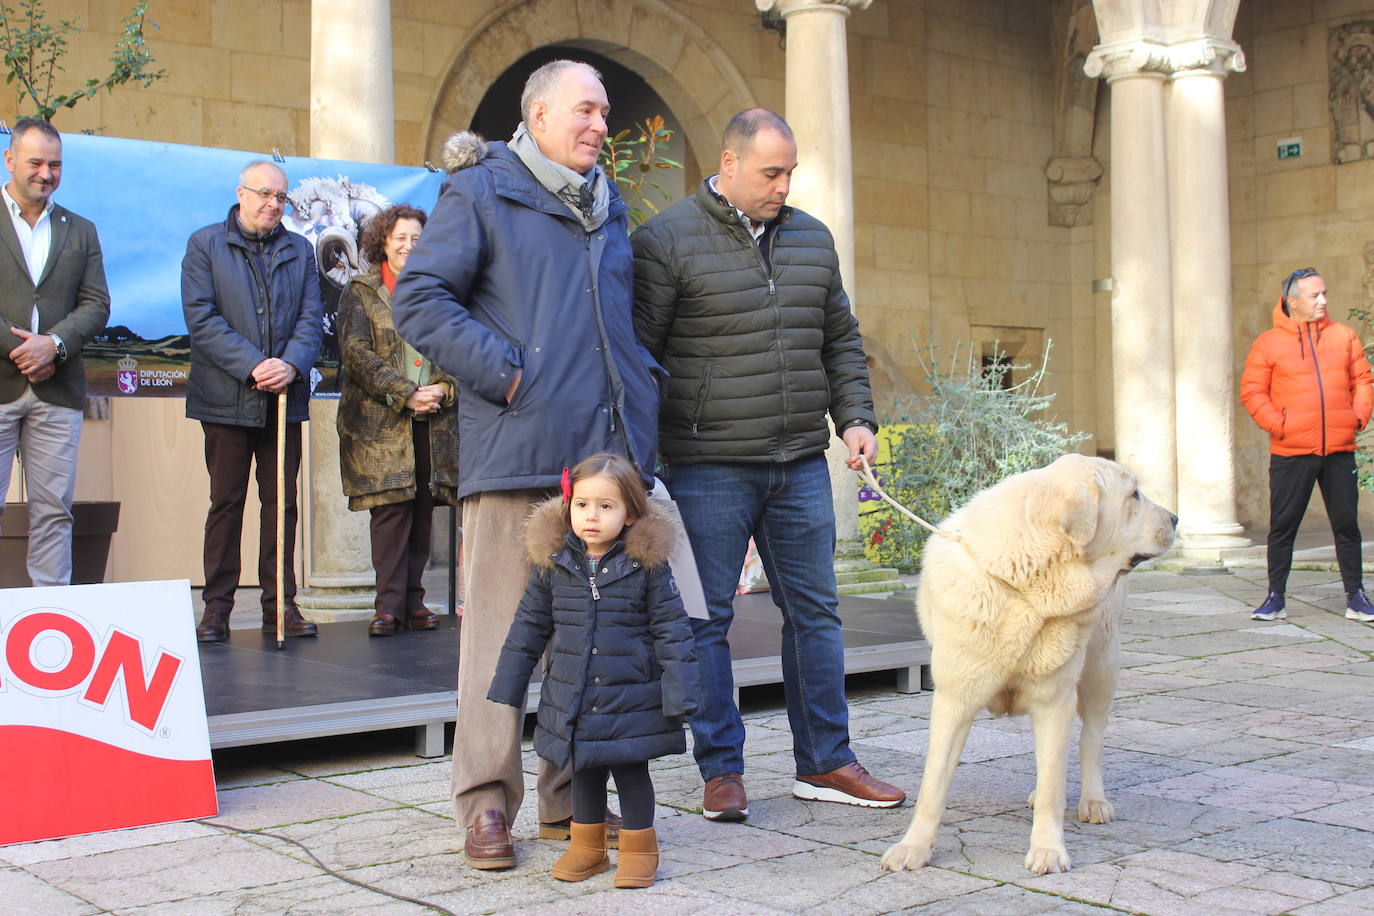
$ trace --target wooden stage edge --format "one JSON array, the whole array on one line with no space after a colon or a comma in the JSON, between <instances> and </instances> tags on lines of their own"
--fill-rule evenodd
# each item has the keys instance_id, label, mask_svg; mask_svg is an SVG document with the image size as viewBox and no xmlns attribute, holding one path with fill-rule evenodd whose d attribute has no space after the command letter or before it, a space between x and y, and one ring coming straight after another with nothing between
<instances>
[{"instance_id":1,"label":"wooden stage edge","mask_svg":"<svg viewBox=\"0 0 1374 916\"><path fill-rule=\"evenodd\" d=\"M365 622L321 625L318 639L289 639L285 650L275 650L275 638L252 631L232 631L228 643L203 645L200 653L212 750L407 727L415 729L417 756L436 757L444 755L444 725L456 719L457 620L445 617L439 632L399 634L388 638L367 638ZM839 605L845 636L845 674L897 670L897 692L914 694L927 685L930 646L922 637L909 601L842 596ZM740 688L782 683L782 665L778 650L781 616L766 594L738 596L730 639L737 700ZM539 683L532 683L525 708L532 713L539 703ZM293 698L298 705L286 705L280 701ZM335 702L318 702L336 696L343 697Z\"/></svg>"}]
</instances>

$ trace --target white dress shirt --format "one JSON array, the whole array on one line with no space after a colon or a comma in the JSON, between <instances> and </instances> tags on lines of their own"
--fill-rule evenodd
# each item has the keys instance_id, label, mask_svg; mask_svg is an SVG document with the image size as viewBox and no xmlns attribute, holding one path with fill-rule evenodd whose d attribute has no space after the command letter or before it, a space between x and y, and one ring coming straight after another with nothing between
<instances>
[{"instance_id":1,"label":"white dress shirt","mask_svg":"<svg viewBox=\"0 0 1374 916\"><path fill-rule=\"evenodd\" d=\"M50 216L54 204L50 199L35 224L31 226L21 213L20 207L8 193L7 185L0 186L0 192L10 216L24 255L29 273L34 284L38 284L49 256L51 244L51 223ZM30 330L37 334L39 327L39 314L36 306L32 309Z\"/></svg>"},{"instance_id":2,"label":"white dress shirt","mask_svg":"<svg viewBox=\"0 0 1374 916\"><path fill-rule=\"evenodd\" d=\"M735 206L735 210L741 221L753 239L757 242L764 232L767 225L766 222L755 225L754 221L743 211ZM714 175L708 178L708 185L711 191L721 196L716 183L718 176Z\"/></svg>"}]
</instances>

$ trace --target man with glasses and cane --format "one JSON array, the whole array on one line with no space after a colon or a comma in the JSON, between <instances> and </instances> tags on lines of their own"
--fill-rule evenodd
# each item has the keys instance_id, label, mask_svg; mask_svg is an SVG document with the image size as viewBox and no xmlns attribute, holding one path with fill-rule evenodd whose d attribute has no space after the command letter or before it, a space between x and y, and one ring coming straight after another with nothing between
<instances>
[{"instance_id":1,"label":"man with glasses and cane","mask_svg":"<svg viewBox=\"0 0 1374 916\"><path fill-rule=\"evenodd\" d=\"M1270 435L1270 529L1268 537L1268 593L1263 603L1251 613L1251 619L1269 621L1286 618L1284 593L1291 564L1293 544L1315 482L1319 485L1334 536L1338 563L1347 600L1346 618L1374 623L1374 608L1363 590L1361 544L1357 513L1358 489L1354 454L1356 434L1367 426L1374 403L1374 384L1360 338L1351 328L1329 318L1326 283L1314 268L1301 268L1284 279L1281 298L1273 311L1273 327L1257 337L1247 358L1240 385L1240 400L1257 424Z\"/></svg>"},{"instance_id":2,"label":"man with glasses and cane","mask_svg":"<svg viewBox=\"0 0 1374 916\"><path fill-rule=\"evenodd\" d=\"M301 423L308 419L308 376L321 348L323 310L312 243L280 226L287 202L285 173L272 161L250 162L239 174L236 203L223 221L202 228L190 237L182 266L183 309L190 338L191 370L186 399L186 416L202 421L211 502L204 537L204 615L196 631L200 642L224 641L241 569L240 541L249 470L255 461L261 509L259 574L262 591L262 632L279 634L277 604L281 601L284 636L316 636L316 625L304 620L294 602L296 587L293 558L297 515L296 484L301 458ZM278 490L284 503L282 531L277 534ZM279 448L278 419L284 409L286 430Z\"/></svg>"}]
</instances>

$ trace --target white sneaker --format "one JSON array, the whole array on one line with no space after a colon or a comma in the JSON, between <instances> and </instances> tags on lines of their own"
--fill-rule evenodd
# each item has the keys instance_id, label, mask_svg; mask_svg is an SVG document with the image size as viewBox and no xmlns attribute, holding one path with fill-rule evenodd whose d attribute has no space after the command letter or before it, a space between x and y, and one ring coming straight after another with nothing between
<instances>
[{"instance_id":1,"label":"white sneaker","mask_svg":"<svg viewBox=\"0 0 1374 916\"><path fill-rule=\"evenodd\" d=\"M1369 600L1362 587L1347 594L1347 606L1345 618L1367 623L1374 622L1374 605Z\"/></svg>"},{"instance_id":2,"label":"white sneaker","mask_svg":"<svg viewBox=\"0 0 1374 916\"><path fill-rule=\"evenodd\" d=\"M1269 592L1266 597L1265 601L1251 613L1251 619L1259 621L1272 621L1287 618L1284 595L1278 592Z\"/></svg>"}]
</instances>

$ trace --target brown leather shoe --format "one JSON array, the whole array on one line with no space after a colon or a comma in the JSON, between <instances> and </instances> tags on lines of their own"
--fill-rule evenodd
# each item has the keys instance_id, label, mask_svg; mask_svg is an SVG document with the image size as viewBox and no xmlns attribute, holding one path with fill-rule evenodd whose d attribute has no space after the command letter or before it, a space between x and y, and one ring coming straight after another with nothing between
<instances>
[{"instance_id":1,"label":"brown leather shoe","mask_svg":"<svg viewBox=\"0 0 1374 916\"><path fill-rule=\"evenodd\" d=\"M392 636L397 632L398 626L397 618L388 614L377 614L369 622L368 631L369 637Z\"/></svg>"},{"instance_id":2,"label":"brown leather shoe","mask_svg":"<svg viewBox=\"0 0 1374 916\"><path fill-rule=\"evenodd\" d=\"M885 808L896 807L905 800L906 794L896 787L873 778L860 763L853 762L829 772L812 776L797 775L794 782L793 795L802 799L833 802L866 807Z\"/></svg>"},{"instance_id":3,"label":"brown leather shoe","mask_svg":"<svg viewBox=\"0 0 1374 916\"><path fill-rule=\"evenodd\" d=\"M288 637L313 637L318 635L317 625L304 619L296 605L293 603L286 606L284 617L284 635ZM276 628L275 607L270 612L264 607L263 614L263 622L261 631L266 634L276 634Z\"/></svg>"},{"instance_id":4,"label":"brown leather shoe","mask_svg":"<svg viewBox=\"0 0 1374 916\"><path fill-rule=\"evenodd\" d=\"M196 628L197 642L220 642L226 640L228 635L228 612L219 612L206 609L200 622Z\"/></svg>"},{"instance_id":5,"label":"brown leather shoe","mask_svg":"<svg viewBox=\"0 0 1374 916\"><path fill-rule=\"evenodd\" d=\"M554 822L541 822L539 828L539 834L540 839L569 840L572 818L570 817ZM620 815L608 809L606 813L606 841L608 849L618 849L622 819Z\"/></svg>"},{"instance_id":6,"label":"brown leather shoe","mask_svg":"<svg viewBox=\"0 0 1374 916\"><path fill-rule=\"evenodd\" d=\"M464 854L466 864L476 869L489 870L512 868L515 864L515 855L504 813L497 809L489 809L476 817L466 831Z\"/></svg>"},{"instance_id":7,"label":"brown leather shoe","mask_svg":"<svg viewBox=\"0 0 1374 916\"><path fill-rule=\"evenodd\" d=\"M439 624L439 617L427 608L422 608L418 611L412 611L407 616L406 627L411 630L435 630Z\"/></svg>"},{"instance_id":8,"label":"brown leather shoe","mask_svg":"<svg viewBox=\"0 0 1374 916\"><path fill-rule=\"evenodd\" d=\"M747 798L741 773L728 773L712 778L706 782L703 801L703 816L711 820L734 821L744 821L749 813Z\"/></svg>"}]
</instances>

